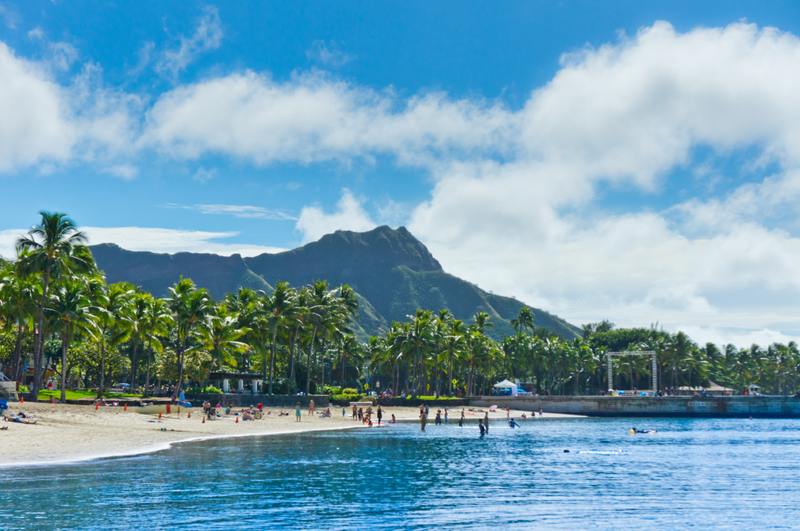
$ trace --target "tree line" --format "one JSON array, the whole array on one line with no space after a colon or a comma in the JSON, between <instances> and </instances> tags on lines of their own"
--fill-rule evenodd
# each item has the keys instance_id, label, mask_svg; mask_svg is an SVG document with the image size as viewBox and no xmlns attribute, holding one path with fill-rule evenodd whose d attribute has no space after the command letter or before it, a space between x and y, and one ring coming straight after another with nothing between
<instances>
[{"instance_id":1,"label":"tree line","mask_svg":"<svg viewBox=\"0 0 800 531\"><path fill-rule=\"evenodd\" d=\"M94 388L101 397L111 383L124 377L147 396L154 383L173 383L177 394L187 381L205 387L212 372L260 373L267 393L312 393L328 384L414 395L468 395L490 393L494 382L506 378L519 381L527 388L542 394L596 394L608 389L648 389L650 378L649 358L631 356L613 357L614 381L606 381L606 352L632 350L655 350L660 387L708 386L712 381L741 391L755 383L768 392L784 394L797 388L800 359L796 343L739 349L734 346L696 345L683 332L669 333L655 328L617 329L607 321L583 326L583 336L568 340L534 324L535 316L529 308L522 308L511 322L515 334L495 342L486 333L493 326L488 312L477 312L468 323L443 310L436 313L422 309L362 344L352 332L360 304L352 288L346 285L331 287L323 280L298 288L279 281L271 294L242 288L218 301L184 277L169 288L168 296L160 299L127 282L107 284L86 245L86 237L65 214L41 212L41 222L17 241L17 257L0 268L0 361L7 376L21 381L26 363L34 366L31 391L36 398L43 384L44 367L51 367L59 377L62 401L68 386Z\"/></svg>"}]
</instances>

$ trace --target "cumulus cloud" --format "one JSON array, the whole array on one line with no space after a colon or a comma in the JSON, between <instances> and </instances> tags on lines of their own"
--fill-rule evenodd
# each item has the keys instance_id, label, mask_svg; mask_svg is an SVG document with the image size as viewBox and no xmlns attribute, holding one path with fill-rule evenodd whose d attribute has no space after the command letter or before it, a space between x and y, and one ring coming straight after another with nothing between
<instances>
[{"instance_id":1,"label":"cumulus cloud","mask_svg":"<svg viewBox=\"0 0 800 531\"><path fill-rule=\"evenodd\" d=\"M303 243L314 241L326 234L339 230L364 231L370 230L377 225L371 218L364 208L359 200L355 198L349 190L345 189L332 214L325 213L322 208L315 206L308 206L303 208L295 227L301 234Z\"/></svg>"},{"instance_id":2,"label":"cumulus cloud","mask_svg":"<svg viewBox=\"0 0 800 531\"><path fill-rule=\"evenodd\" d=\"M148 112L145 133L140 144L178 158L195 159L207 153L225 154L243 158L260 165L284 162L310 163L328 161L350 161L357 158L369 160L380 154L394 155L405 164L432 163L440 156L482 154L503 151L513 134L515 119L501 103L467 100L452 101L443 93L420 94L399 103L390 92L378 92L342 81L320 72L300 74L285 82L276 82L267 74L244 72L211 79L179 87L162 95Z\"/></svg>"},{"instance_id":3,"label":"cumulus cloud","mask_svg":"<svg viewBox=\"0 0 800 531\"><path fill-rule=\"evenodd\" d=\"M389 203L373 215L347 190L332 213L313 205L303 209L295 226L305 243L335 229L368 230L383 218L406 222L448 269L496 292L509 293L581 323L608 317L620 324L690 325L721 330L730 325L746 329L794 330L800 279L793 266L800 259L798 202L800 186L800 41L795 35L742 22L680 33L667 23L661 21L612 43L564 55L558 73L515 111L498 101L472 97L455 99L441 92L424 92L401 99L390 88L379 92L322 72L296 73L288 80L276 81L267 73L241 71L180 85L160 95L131 123L130 115L145 107L103 87L86 91L107 95L100 110L75 96L75 88L58 86L40 64L18 58L3 44L0 54L0 172L28 165L65 162L71 158L153 151L181 161L221 155L260 166L287 163L375 163L383 157L428 171L434 184L429 199L408 213L407 206ZM767 177L739 186L711 199L691 197L658 211L604 212L597 201L597 185L633 188L644 194L658 194L671 187L670 171L688 167L699 181L726 180L707 163L695 164L696 148L710 149L712 158L739 151L756 152L745 171L770 164L777 169ZM194 34L161 59L161 70L175 78L199 53L218 47L223 34L217 13L207 10ZM259 210L226 210L224 205L204 205L212 213L259 216ZM318 61L332 44L308 52Z\"/></svg>"},{"instance_id":4,"label":"cumulus cloud","mask_svg":"<svg viewBox=\"0 0 800 531\"><path fill-rule=\"evenodd\" d=\"M147 251L172 254L179 252L212 253L228 256L235 254L246 256L255 256L265 253L277 253L287 250L282 248L236 243L227 243L223 240L236 237L238 232L215 232L136 227L82 227L81 230L87 234L90 245L105 243L114 243L125 249L136 251ZM24 229L0 230L0 256L12 259L15 255L15 241L28 231Z\"/></svg>"}]
</instances>

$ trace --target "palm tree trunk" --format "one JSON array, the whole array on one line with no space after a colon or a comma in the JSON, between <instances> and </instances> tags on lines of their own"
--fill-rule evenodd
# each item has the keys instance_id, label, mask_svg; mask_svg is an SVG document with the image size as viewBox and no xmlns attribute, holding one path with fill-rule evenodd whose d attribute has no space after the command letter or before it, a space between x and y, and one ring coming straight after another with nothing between
<instances>
[{"instance_id":1,"label":"palm tree trunk","mask_svg":"<svg viewBox=\"0 0 800 531\"><path fill-rule=\"evenodd\" d=\"M62 338L62 345L61 390L61 403L66 405L66 385L67 363L67 355L69 343L69 337L67 327L65 324L64 332Z\"/></svg>"},{"instance_id":2,"label":"palm tree trunk","mask_svg":"<svg viewBox=\"0 0 800 531\"><path fill-rule=\"evenodd\" d=\"M19 381L20 364L21 358L21 350L23 334L23 325L18 323L18 332L15 346L13 367L13 378L15 381Z\"/></svg>"},{"instance_id":3,"label":"palm tree trunk","mask_svg":"<svg viewBox=\"0 0 800 531\"><path fill-rule=\"evenodd\" d=\"M98 399L103 397L105 380L105 336L106 328L104 325L100 339L101 353L98 388L97 395Z\"/></svg>"},{"instance_id":4,"label":"palm tree trunk","mask_svg":"<svg viewBox=\"0 0 800 531\"><path fill-rule=\"evenodd\" d=\"M46 300L49 281L50 267L48 264L44 280L42 296L38 311L38 338L34 337L34 377L31 394L32 393L32 402L38 402L38 395L41 385L42 369L41 371L42 357L42 349L44 341L43 320L43 312Z\"/></svg>"},{"instance_id":5,"label":"palm tree trunk","mask_svg":"<svg viewBox=\"0 0 800 531\"><path fill-rule=\"evenodd\" d=\"M134 346L132 359L131 376L131 386L130 390L132 394L135 394L135 390L137 386L137 375L138 353L138 348L139 346L138 341L134 341Z\"/></svg>"},{"instance_id":6,"label":"palm tree trunk","mask_svg":"<svg viewBox=\"0 0 800 531\"><path fill-rule=\"evenodd\" d=\"M297 336L301 327L297 326L293 335L292 339L290 343L290 356L291 360L290 377L291 380L295 380L296 375L295 374L295 348L296 344ZM299 349L297 353L299 359Z\"/></svg>"},{"instance_id":7,"label":"palm tree trunk","mask_svg":"<svg viewBox=\"0 0 800 531\"><path fill-rule=\"evenodd\" d=\"M144 398L149 396L149 386L151 365L152 347L152 337L150 337L148 344L148 351L147 366L145 384L145 388L143 394ZM152 329L151 334L152 336Z\"/></svg>"},{"instance_id":8,"label":"palm tree trunk","mask_svg":"<svg viewBox=\"0 0 800 531\"><path fill-rule=\"evenodd\" d=\"M324 366L325 358L326 344L324 338L321 342L320 356L321 360L321 375L320 392L322 392L322 388L324 388L324 383L325 371Z\"/></svg>"},{"instance_id":9,"label":"palm tree trunk","mask_svg":"<svg viewBox=\"0 0 800 531\"><path fill-rule=\"evenodd\" d=\"M268 394L271 396L273 392L273 375L274 365L275 351L277 331L277 324L276 326L273 335L271 347L270 365L269 378L269 385Z\"/></svg>"},{"instance_id":10,"label":"palm tree trunk","mask_svg":"<svg viewBox=\"0 0 800 531\"><path fill-rule=\"evenodd\" d=\"M311 364L315 338L316 334L316 324L312 330L312 335L309 350L308 358L306 390L306 395L308 395L310 390L311 368Z\"/></svg>"},{"instance_id":11,"label":"palm tree trunk","mask_svg":"<svg viewBox=\"0 0 800 531\"><path fill-rule=\"evenodd\" d=\"M341 359L342 365L342 369L341 384L343 390L345 386L345 382L346 362L346 358L342 352L342 357Z\"/></svg>"},{"instance_id":12,"label":"palm tree trunk","mask_svg":"<svg viewBox=\"0 0 800 531\"><path fill-rule=\"evenodd\" d=\"M448 380L449 392L449 396L453 396L453 386L452 382L453 378L452 379L453 367L453 363L452 354L449 358Z\"/></svg>"},{"instance_id":13,"label":"palm tree trunk","mask_svg":"<svg viewBox=\"0 0 800 531\"><path fill-rule=\"evenodd\" d=\"M174 393L176 397L179 397L182 386L183 375L184 365L184 356L186 344L188 337L189 332L187 328L186 337L181 344L180 352L178 356L179 370L178 379Z\"/></svg>"}]
</instances>

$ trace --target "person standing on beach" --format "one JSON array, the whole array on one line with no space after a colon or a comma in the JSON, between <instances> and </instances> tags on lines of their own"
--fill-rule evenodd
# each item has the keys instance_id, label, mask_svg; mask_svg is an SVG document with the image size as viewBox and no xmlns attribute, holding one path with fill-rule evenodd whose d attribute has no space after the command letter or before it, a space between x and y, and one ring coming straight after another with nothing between
<instances>
[{"instance_id":1,"label":"person standing on beach","mask_svg":"<svg viewBox=\"0 0 800 531\"><path fill-rule=\"evenodd\" d=\"M541 405L540 404L539 413L539 417L542 417L543 415L543 409Z\"/></svg>"},{"instance_id":2,"label":"person standing on beach","mask_svg":"<svg viewBox=\"0 0 800 531\"><path fill-rule=\"evenodd\" d=\"M299 422L301 421L301 413L300 404L299 401L296 405L296 421Z\"/></svg>"},{"instance_id":3,"label":"person standing on beach","mask_svg":"<svg viewBox=\"0 0 800 531\"><path fill-rule=\"evenodd\" d=\"M309 403L309 416L313 416L315 404L312 398Z\"/></svg>"},{"instance_id":4,"label":"person standing on beach","mask_svg":"<svg viewBox=\"0 0 800 531\"><path fill-rule=\"evenodd\" d=\"M448 421L448 412L447 407L445 407L444 414L444 423L447 423Z\"/></svg>"},{"instance_id":5,"label":"person standing on beach","mask_svg":"<svg viewBox=\"0 0 800 531\"><path fill-rule=\"evenodd\" d=\"M425 428L427 420L424 410L420 412L421 431L425 431Z\"/></svg>"},{"instance_id":6,"label":"person standing on beach","mask_svg":"<svg viewBox=\"0 0 800 531\"><path fill-rule=\"evenodd\" d=\"M378 406L377 412L377 416L378 424L379 426L381 423L382 417L382 413L381 406Z\"/></svg>"},{"instance_id":7,"label":"person standing on beach","mask_svg":"<svg viewBox=\"0 0 800 531\"><path fill-rule=\"evenodd\" d=\"M352 414L354 421L356 421L358 420L357 407L354 402L352 409Z\"/></svg>"}]
</instances>

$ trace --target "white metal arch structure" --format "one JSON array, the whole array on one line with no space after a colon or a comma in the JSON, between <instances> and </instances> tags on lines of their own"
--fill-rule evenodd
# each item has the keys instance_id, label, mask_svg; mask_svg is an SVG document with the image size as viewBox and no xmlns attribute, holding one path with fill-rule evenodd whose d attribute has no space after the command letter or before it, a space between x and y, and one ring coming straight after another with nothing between
<instances>
[{"instance_id":1,"label":"white metal arch structure","mask_svg":"<svg viewBox=\"0 0 800 531\"><path fill-rule=\"evenodd\" d=\"M629 356L646 355L651 357L651 371L652 389L655 393L657 390L657 357L655 351L625 351L621 352L614 352L606 353L607 359L608 383L609 391L613 391L613 383L612 360L613 357L624 356Z\"/></svg>"}]
</instances>

